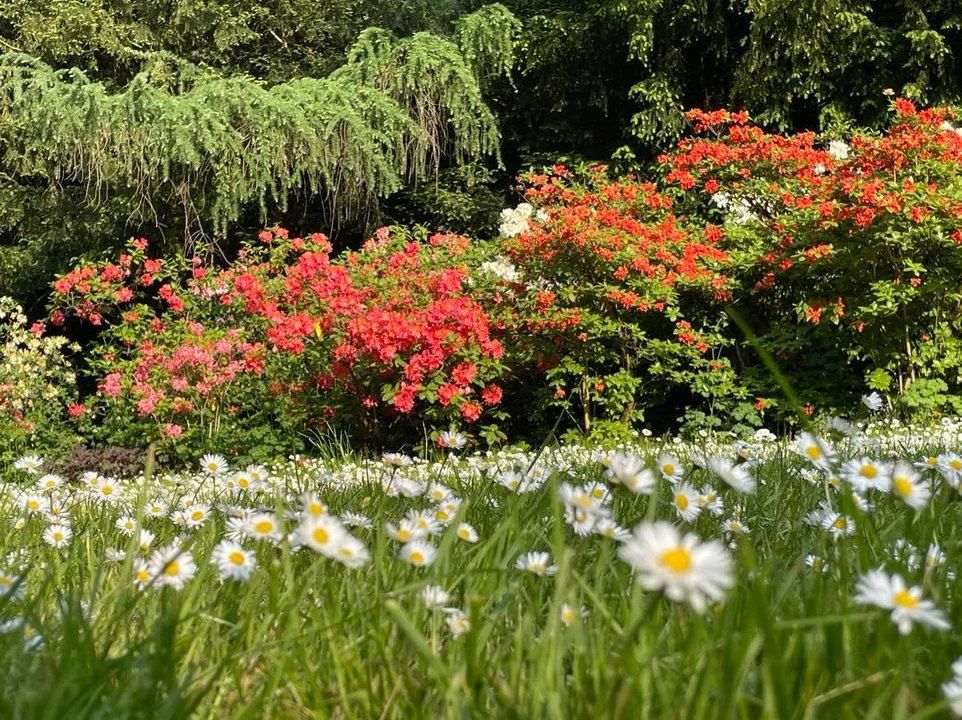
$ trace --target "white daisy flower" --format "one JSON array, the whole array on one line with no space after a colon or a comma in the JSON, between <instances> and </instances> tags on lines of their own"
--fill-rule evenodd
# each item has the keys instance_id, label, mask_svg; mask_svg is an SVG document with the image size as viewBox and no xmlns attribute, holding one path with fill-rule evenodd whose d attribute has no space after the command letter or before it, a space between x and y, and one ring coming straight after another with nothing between
<instances>
[{"instance_id":1,"label":"white daisy flower","mask_svg":"<svg viewBox=\"0 0 962 720\"><path fill-rule=\"evenodd\" d=\"M423 530L411 519L403 518L397 526L390 523L385 523L385 530L391 538L401 543L407 543L416 540L426 538L427 532Z\"/></svg>"},{"instance_id":2,"label":"white daisy flower","mask_svg":"<svg viewBox=\"0 0 962 720\"><path fill-rule=\"evenodd\" d=\"M308 492L303 495L301 499L304 517L319 517L328 513L328 508L326 504L320 500L316 493L312 492Z\"/></svg>"},{"instance_id":3,"label":"white daisy flower","mask_svg":"<svg viewBox=\"0 0 962 720\"><path fill-rule=\"evenodd\" d=\"M331 557L350 569L358 569L368 562L370 556L369 552L363 542L356 538L350 535L345 535L341 542L334 551Z\"/></svg>"},{"instance_id":4,"label":"white daisy flower","mask_svg":"<svg viewBox=\"0 0 962 720\"><path fill-rule=\"evenodd\" d=\"M673 503L675 510L681 518L687 522L692 522L698 517L702 510L702 506L697 503L697 493L694 487L686 481L678 483L672 488L673 494Z\"/></svg>"},{"instance_id":5,"label":"white daisy flower","mask_svg":"<svg viewBox=\"0 0 962 720\"><path fill-rule=\"evenodd\" d=\"M211 476L219 476L228 472L229 468L227 461L223 456L216 454L204 454L200 460L200 465L201 471Z\"/></svg>"},{"instance_id":6,"label":"white daisy flower","mask_svg":"<svg viewBox=\"0 0 962 720\"><path fill-rule=\"evenodd\" d=\"M458 637L470 629L470 622L468 616L462 610L453 608L446 608L445 611L447 613L446 622L454 637Z\"/></svg>"},{"instance_id":7,"label":"white daisy flower","mask_svg":"<svg viewBox=\"0 0 962 720\"><path fill-rule=\"evenodd\" d=\"M821 521L821 527L829 532L836 538L851 536L855 533L856 528L854 520L844 515L834 512L826 512Z\"/></svg>"},{"instance_id":8,"label":"white daisy flower","mask_svg":"<svg viewBox=\"0 0 962 720\"><path fill-rule=\"evenodd\" d=\"M342 522L348 527L361 528L367 530L372 529L373 524L370 518L360 513L352 512L346 512L341 515Z\"/></svg>"},{"instance_id":9,"label":"white daisy flower","mask_svg":"<svg viewBox=\"0 0 962 720\"><path fill-rule=\"evenodd\" d=\"M160 499L156 499L146 503L143 510L145 516L156 518L166 517L168 510L167 503Z\"/></svg>"},{"instance_id":10,"label":"white daisy flower","mask_svg":"<svg viewBox=\"0 0 962 720\"><path fill-rule=\"evenodd\" d=\"M423 567L431 565L435 560L437 552L435 547L431 544L422 540L414 540L402 546L400 553L400 558L417 567Z\"/></svg>"},{"instance_id":11,"label":"white daisy flower","mask_svg":"<svg viewBox=\"0 0 962 720\"><path fill-rule=\"evenodd\" d=\"M948 682L944 683L941 687L945 700L948 704L951 711L956 717L962 717L962 676L956 675L953 679Z\"/></svg>"},{"instance_id":12,"label":"white daisy flower","mask_svg":"<svg viewBox=\"0 0 962 720\"><path fill-rule=\"evenodd\" d=\"M881 410L883 406L883 399L876 390L867 395L863 395L861 399L862 404L872 412L877 412Z\"/></svg>"},{"instance_id":13,"label":"white daisy flower","mask_svg":"<svg viewBox=\"0 0 962 720\"><path fill-rule=\"evenodd\" d=\"M426 608L434 610L439 609L446 605L450 599L450 595L440 585L427 585L419 591L418 596Z\"/></svg>"},{"instance_id":14,"label":"white daisy flower","mask_svg":"<svg viewBox=\"0 0 962 720\"><path fill-rule=\"evenodd\" d=\"M128 515L125 515L118 518L115 523L115 526L124 536L131 537L137 526L136 518Z\"/></svg>"},{"instance_id":15,"label":"white daisy flower","mask_svg":"<svg viewBox=\"0 0 962 720\"><path fill-rule=\"evenodd\" d=\"M413 461L409 456L397 453L385 453L382 457L382 461L384 465L397 468L400 467L408 467L412 465Z\"/></svg>"},{"instance_id":16,"label":"white daisy flower","mask_svg":"<svg viewBox=\"0 0 962 720\"><path fill-rule=\"evenodd\" d=\"M36 484L37 489L41 491L52 491L57 489L62 486L64 482L63 478L55 474L46 474L39 478Z\"/></svg>"},{"instance_id":17,"label":"white daisy flower","mask_svg":"<svg viewBox=\"0 0 962 720\"><path fill-rule=\"evenodd\" d=\"M452 431L444 431L439 434L437 441L441 447L449 449L461 449L466 446L467 442L466 436L458 432Z\"/></svg>"},{"instance_id":18,"label":"white daisy flower","mask_svg":"<svg viewBox=\"0 0 962 720\"><path fill-rule=\"evenodd\" d=\"M885 463L864 457L851 459L845 462L840 473L843 479L850 483L857 492L864 492L870 489L877 489L887 493L891 486L891 468Z\"/></svg>"},{"instance_id":19,"label":"white daisy flower","mask_svg":"<svg viewBox=\"0 0 962 720\"><path fill-rule=\"evenodd\" d=\"M210 515L210 506L204 503L196 503L183 512L184 524L189 528L199 528L206 522Z\"/></svg>"},{"instance_id":20,"label":"white daisy flower","mask_svg":"<svg viewBox=\"0 0 962 720\"><path fill-rule=\"evenodd\" d=\"M588 608L583 606L578 612L567 603L562 603L560 610L560 617L561 621L566 627L570 627L575 622L580 619L585 619L589 616Z\"/></svg>"},{"instance_id":21,"label":"white daisy flower","mask_svg":"<svg viewBox=\"0 0 962 720\"><path fill-rule=\"evenodd\" d=\"M149 530L145 529L141 529L138 536L138 548L143 553L147 553L152 545L155 538L155 534Z\"/></svg>"},{"instance_id":22,"label":"white daisy flower","mask_svg":"<svg viewBox=\"0 0 962 720\"><path fill-rule=\"evenodd\" d=\"M664 478L670 483L674 483L682 479L684 472L684 468L678 458L669 454L662 454L657 461L659 470Z\"/></svg>"},{"instance_id":23,"label":"white daisy flower","mask_svg":"<svg viewBox=\"0 0 962 720\"><path fill-rule=\"evenodd\" d=\"M72 536L72 532L69 526L57 524L47 526L43 534L43 539L45 543L55 548L63 548L68 544Z\"/></svg>"},{"instance_id":24,"label":"white daisy flower","mask_svg":"<svg viewBox=\"0 0 962 720\"><path fill-rule=\"evenodd\" d=\"M426 492L427 497L434 502L441 503L453 496L453 493L449 487L437 482L432 482Z\"/></svg>"},{"instance_id":25,"label":"white daisy flower","mask_svg":"<svg viewBox=\"0 0 962 720\"><path fill-rule=\"evenodd\" d=\"M682 536L678 528L668 522L660 521L655 523L642 523L635 528L632 538L619 548L619 556L635 569L639 581L646 590L663 590L668 598L676 602L688 601L697 612L704 612L709 601L722 602L727 590L734 585L731 557L719 541L700 543L696 535L690 533Z\"/></svg>"},{"instance_id":26,"label":"white daisy flower","mask_svg":"<svg viewBox=\"0 0 962 720\"><path fill-rule=\"evenodd\" d=\"M958 454L949 452L939 456L937 466L945 481L953 487L957 489L960 485L960 478L962 478L962 458Z\"/></svg>"},{"instance_id":27,"label":"white daisy flower","mask_svg":"<svg viewBox=\"0 0 962 720\"><path fill-rule=\"evenodd\" d=\"M9 599L18 599L22 597L25 589L24 584L20 577L4 570L0 568L0 599L6 600Z\"/></svg>"},{"instance_id":28,"label":"white daisy flower","mask_svg":"<svg viewBox=\"0 0 962 720\"><path fill-rule=\"evenodd\" d=\"M751 494L755 493L757 484L744 465L736 465L723 458L712 458L708 460L711 470L730 486L737 491L742 493Z\"/></svg>"},{"instance_id":29,"label":"white daisy flower","mask_svg":"<svg viewBox=\"0 0 962 720\"><path fill-rule=\"evenodd\" d=\"M29 454L19 457L14 463L13 467L19 470L23 470L31 474L37 474L44 464L44 459L37 455Z\"/></svg>"},{"instance_id":30,"label":"white daisy flower","mask_svg":"<svg viewBox=\"0 0 962 720\"><path fill-rule=\"evenodd\" d=\"M931 489L928 482L922 480L920 473L910 464L904 461L898 461L895 466L892 473L892 490L893 494L915 510L920 509L926 505L931 496Z\"/></svg>"},{"instance_id":31,"label":"white daisy flower","mask_svg":"<svg viewBox=\"0 0 962 720\"><path fill-rule=\"evenodd\" d=\"M457 528L456 533L459 539L469 543L477 543L479 539L478 534L474 527L467 523L460 523Z\"/></svg>"},{"instance_id":32,"label":"white daisy flower","mask_svg":"<svg viewBox=\"0 0 962 720\"><path fill-rule=\"evenodd\" d=\"M435 535L439 533L441 529L441 525L430 510L419 510L411 509L405 515L405 519L410 519L420 531L427 535Z\"/></svg>"},{"instance_id":33,"label":"white daisy flower","mask_svg":"<svg viewBox=\"0 0 962 720\"><path fill-rule=\"evenodd\" d=\"M610 538L618 542L623 542L629 539L630 535L629 531L615 523L611 518L602 518L596 522L592 530L595 534Z\"/></svg>"},{"instance_id":34,"label":"white daisy flower","mask_svg":"<svg viewBox=\"0 0 962 720\"><path fill-rule=\"evenodd\" d=\"M714 516L721 516L724 512L724 505L722 499L713 488L707 487L698 493L696 500L697 504L705 511L711 512Z\"/></svg>"},{"instance_id":35,"label":"white daisy flower","mask_svg":"<svg viewBox=\"0 0 962 720\"><path fill-rule=\"evenodd\" d=\"M149 563L149 573L151 577L158 586L168 586L178 590L182 589L186 584L196 573L197 568L192 555L188 550L183 549L179 542L174 542L157 550L151 555Z\"/></svg>"},{"instance_id":36,"label":"white daisy flower","mask_svg":"<svg viewBox=\"0 0 962 720\"><path fill-rule=\"evenodd\" d=\"M134 586L139 590L145 590L151 583L152 577L149 566L146 560L139 558L135 558L132 563L133 581Z\"/></svg>"},{"instance_id":37,"label":"white daisy flower","mask_svg":"<svg viewBox=\"0 0 962 720\"><path fill-rule=\"evenodd\" d=\"M546 552L529 552L518 557L515 563L515 567L520 570L530 572L540 577L554 575L557 571L557 566L550 564L550 554Z\"/></svg>"},{"instance_id":38,"label":"white daisy flower","mask_svg":"<svg viewBox=\"0 0 962 720\"><path fill-rule=\"evenodd\" d=\"M210 560L218 569L219 574L222 580L230 580L243 582L247 581L256 565L255 552L246 549L238 543L225 538L217 544L212 551Z\"/></svg>"},{"instance_id":39,"label":"white daisy flower","mask_svg":"<svg viewBox=\"0 0 962 720\"><path fill-rule=\"evenodd\" d=\"M721 528L722 530L732 535L745 534L749 533L750 529L737 518L732 518L721 522Z\"/></svg>"},{"instance_id":40,"label":"white daisy flower","mask_svg":"<svg viewBox=\"0 0 962 720\"><path fill-rule=\"evenodd\" d=\"M323 515L319 517L310 517L304 518L297 530L297 538L299 543L310 548L315 551L328 557L333 557L347 535L346 531L338 519L329 515Z\"/></svg>"},{"instance_id":41,"label":"white daisy flower","mask_svg":"<svg viewBox=\"0 0 962 720\"><path fill-rule=\"evenodd\" d=\"M256 513L249 516L243 526L243 530L248 538L259 540L264 540L272 542L278 541L282 536L277 518L273 514L267 513Z\"/></svg>"},{"instance_id":42,"label":"white daisy flower","mask_svg":"<svg viewBox=\"0 0 962 720\"><path fill-rule=\"evenodd\" d=\"M829 443L807 432L802 432L796 440L794 446L795 451L805 458L814 465L821 469L828 470L831 466L835 458L835 454L833 449Z\"/></svg>"},{"instance_id":43,"label":"white daisy flower","mask_svg":"<svg viewBox=\"0 0 962 720\"><path fill-rule=\"evenodd\" d=\"M623 485L635 494L650 494L655 487L656 479L651 470L647 468L639 457L631 453L613 453L609 459L609 464L606 472L612 481Z\"/></svg>"},{"instance_id":44,"label":"white daisy flower","mask_svg":"<svg viewBox=\"0 0 962 720\"><path fill-rule=\"evenodd\" d=\"M891 618L898 628L901 635L908 635L916 622L939 630L948 630L952 626L943 612L935 607L931 601L922 598L922 589L917 586L908 588L900 575L889 576L882 570L876 569L868 572L861 578L857 586L857 593L854 599L855 603L871 605L887 610L892 610Z\"/></svg>"},{"instance_id":45,"label":"white daisy flower","mask_svg":"<svg viewBox=\"0 0 962 720\"><path fill-rule=\"evenodd\" d=\"M461 505L461 500L452 496L452 497L438 505L434 510L434 517L442 526L447 527L454 519Z\"/></svg>"}]
</instances>

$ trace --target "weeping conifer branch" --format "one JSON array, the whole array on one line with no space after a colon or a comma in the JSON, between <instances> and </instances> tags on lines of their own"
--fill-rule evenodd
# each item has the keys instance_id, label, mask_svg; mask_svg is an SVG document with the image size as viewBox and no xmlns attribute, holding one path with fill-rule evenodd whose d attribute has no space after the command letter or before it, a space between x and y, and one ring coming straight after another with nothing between
<instances>
[{"instance_id":1,"label":"weeping conifer branch","mask_svg":"<svg viewBox=\"0 0 962 720\"><path fill-rule=\"evenodd\" d=\"M25 54L0 54L0 161L5 172L23 182L82 185L91 203L103 202L111 193L132 194L142 217L149 217L159 205L182 208L186 228L207 227L218 235L249 206L257 205L265 216L270 202L283 209L292 191L323 196L335 217L342 217L399 188L402 182L432 172L447 156L464 163L498 155L499 137L494 117L482 100L479 75L510 68L511 49L518 22L504 8L483 10L460 30L461 45L423 32L401 40L382 30L370 29L361 34L343 67L325 79L297 79L269 88L247 77L224 77L169 58L153 58L122 92L111 93L76 69L56 70Z\"/></svg>"}]
</instances>

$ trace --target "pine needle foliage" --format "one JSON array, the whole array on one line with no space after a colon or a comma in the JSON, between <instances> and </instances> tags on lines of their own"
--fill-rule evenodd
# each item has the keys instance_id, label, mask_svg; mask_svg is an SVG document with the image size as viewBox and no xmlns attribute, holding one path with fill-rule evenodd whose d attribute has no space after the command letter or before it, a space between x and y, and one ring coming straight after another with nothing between
<instances>
[{"instance_id":1,"label":"pine needle foliage","mask_svg":"<svg viewBox=\"0 0 962 720\"><path fill-rule=\"evenodd\" d=\"M327 78L300 78L269 87L247 76L228 77L168 57L155 55L122 91L112 93L77 69L57 70L33 57L18 53L0 54L0 162L5 173L26 184L81 185L95 204L116 193L132 193L138 219L151 219L158 206L173 206L184 212L185 228L201 228L221 236L246 208L257 205L263 218L270 204L284 209L292 191L321 195L336 216L343 216L399 188L403 182L430 173L449 157L460 163L498 155L499 133L493 116L482 99L479 77L494 70L507 71L517 21L504 9L483 9L467 22L472 31L460 34L470 51L464 53L455 42L423 32L401 39L375 27L362 32L344 65Z\"/></svg>"}]
</instances>

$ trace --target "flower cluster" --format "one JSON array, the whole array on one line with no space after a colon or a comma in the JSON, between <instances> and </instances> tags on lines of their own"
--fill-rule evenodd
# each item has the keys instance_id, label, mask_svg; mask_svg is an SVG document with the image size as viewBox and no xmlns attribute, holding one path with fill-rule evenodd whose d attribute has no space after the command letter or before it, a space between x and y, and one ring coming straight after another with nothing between
<instances>
[{"instance_id":1,"label":"flower cluster","mask_svg":"<svg viewBox=\"0 0 962 720\"><path fill-rule=\"evenodd\" d=\"M962 184L957 169L962 159L962 137L955 131L950 111L938 108L919 110L908 100L895 100L891 127L882 135L856 133L845 139L802 133L790 136L768 133L750 123L746 113L690 111L687 116L701 135L683 140L675 152L661 156L667 184L680 188L683 207L693 212L714 205L732 245L740 249L731 271L740 286L738 293L760 342L792 369L793 389L828 405L838 401L837 382L828 381L827 364L850 376L852 359L864 365L868 386L903 397L902 403L913 408L956 408L957 375L962 357L955 296L950 290L962 268Z\"/></svg>"}]
</instances>

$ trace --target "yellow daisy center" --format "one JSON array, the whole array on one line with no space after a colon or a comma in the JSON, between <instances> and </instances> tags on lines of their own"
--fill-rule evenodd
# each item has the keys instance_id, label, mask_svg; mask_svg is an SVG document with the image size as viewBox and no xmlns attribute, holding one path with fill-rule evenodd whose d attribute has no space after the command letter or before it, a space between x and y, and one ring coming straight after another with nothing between
<instances>
[{"instance_id":1,"label":"yellow daisy center","mask_svg":"<svg viewBox=\"0 0 962 720\"><path fill-rule=\"evenodd\" d=\"M35 510L39 508L39 503L35 501L31 500L32 501L28 501L27 505L28 509L33 510Z\"/></svg>"},{"instance_id":2,"label":"yellow daisy center","mask_svg":"<svg viewBox=\"0 0 962 720\"><path fill-rule=\"evenodd\" d=\"M863 465L860 469L860 475L867 478L872 479L876 478L879 473L878 469L872 465Z\"/></svg>"},{"instance_id":3,"label":"yellow daisy center","mask_svg":"<svg viewBox=\"0 0 962 720\"><path fill-rule=\"evenodd\" d=\"M816 460L822 457L822 453L820 449L817 445L809 445L805 451L807 456L812 460Z\"/></svg>"},{"instance_id":4,"label":"yellow daisy center","mask_svg":"<svg viewBox=\"0 0 962 720\"><path fill-rule=\"evenodd\" d=\"M847 528L847 520L843 517L839 517L834 521L833 526L838 529L843 530Z\"/></svg>"},{"instance_id":5,"label":"yellow daisy center","mask_svg":"<svg viewBox=\"0 0 962 720\"><path fill-rule=\"evenodd\" d=\"M910 496L912 492L912 486L909 480L904 477L897 477L892 481L896 490L901 496L906 497Z\"/></svg>"},{"instance_id":6,"label":"yellow daisy center","mask_svg":"<svg viewBox=\"0 0 962 720\"><path fill-rule=\"evenodd\" d=\"M958 470L962 469L962 460L954 459L949 462L949 466L954 470Z\"/></svg>"},{"instance_id":7,"label":"yellow daisy center","mask_svg":"<svg viewBox=\"0 0 962 720\"><path fill-rule=\"evenodd\" d=\"M191 516L192 520L197 521L201 520L204 516L203 512L199 510L197 510L193 512Z\"/></svg>"},{"instance_id":8,"label":"yellow daisy center","mask_svg":"<svg viewBox=\"0 0 962 720\"><path fill-rule=\"evenodd\" d=\"M911 609L915 609L919 605L919 601L906 590L902 590L895 593L893 598L894 603L899 606Z\"/></svg>"},{"instance_id":9,"label":"yellow daisy center","mask_svg":"<svg viewBox=\"0 0 962 720\"><path fill-rule=\"evenodd\" d=\"M9 587L13 585L13 579L7 576L0 575L0 586Z\"/></svg>"},{"instance_id":10,"label":"yellow daisy center","mask_svg":"<svg viewBox=\"0 0 962 720\"><path fill-rule=\"evenodd\" d=\"M257 523L256 523L254 528L257 533L264 534L268 533L272 531L274 526L272 522L268 520L263 520Z\"/></svg>"},{"instance_id":11,"label":"yellow daisy center","mask_svg":"<svg viewBox=\"0 0 962 720\"><path fill-rule=\"evenodd\" d=\"M324 527L315 528L312 534L314 541L321 545L327 544L330 539L329 534Z\"/></svg>"},{"instance_id":12,"label":"yellow daisy center","mask_svg":"<svg viewBox=\"0 0 962 720\"><path fill-rule=\"evenodd\" d=\"M663 466L663 470L666 475L674 475L675 470L673 464L667 463Z\"/></svg>"},{"instance_id":13,"label":"yellow daisy center","mask_svg":"<svg viewBox=\"0 0 962 720\"><path fill-rule=\"evenodd\" d=\"M410 531L406 529L400 529L397 534L398 539L402 541L409 539L411 535Z\"/></svg>"},{"instance_id":14,"label":"yellow daisy center","mask_svg":"<svg viewBox=\"0 0 962 720\"><path fill-rule=\"evenodd\" d=\"M173 577L178 575L180 571L179 564L175 561L171 561L167 566L164 571L167 576Z\"/></svg>"},{"instance_id":15,"label":"yellow daisy center","mask_svg":"<svg viewBox=\"0 0 962 720\"><path fill-rule=\"evenodd\" d=\"M458 530L458 534L461 538L465 539L469 537L469 531L465 528L461 528Z\"/></svg>"},{"instance_id":16,"label":"yellow daisy center","mask_svg":"<svg viewBox=\"0 0 962 720\"><path fill-rule=\"evenodd\" d=\"M687 495L678 495L676 498L676 505L679 509L683 511L687 509L689 502Z\"/></svg>"},{"instance_id":17,"label":"yellow daisy center","mask_svg":"<svg viewBox=\"0 0 962 720\"><path fill-rule=\"evenodd\" d=\"M138 580L145 583L149 580L149 576L146 570L139 570L136 575Z\"/></svg>"},{"instance_id":18,"label":"yellow daisy center","mask_svg":"<svg viewBox=\"0 0 962 720\"><path fill-rule=\"evenodd\" d=\"M410 558L411 562L415 564L420 564L424 562L425 558L423 554L416 551L411 553Z\"/></svg>"},{"instance_id":19,"label":"yellow daisy center","mask_svg":"<svg viewBox=\"0 0 962 720\"><path fill-rule=\"evenodd\" d=\"M659 559L659 564L675 573L682 573L688 571L691 566L691 556L688 550L680 547L668 551L662 554Z\"/></svg>"},{"instance_id":20,"label":"yellow daisy center","mask_svg":"<svg viewBox=\"0 0 962 720\"><path fill-rule=\"evenodd\" d=\"M320 503L316 502L311 502L309 506L309 510L310 514L316 517L322 515L324 511L323 507Z\"/></svg>"},{"instance_id":21,"label":"yellow daisy center","mask_svg":"<svg viewBox=\"0 0 962 720\"><path fill-rule=\"evenodd\" d=\"M234 551L229 554L228 559L234 564L239 566L245 564L245 558L244 554L238 551Z\"/></svg>"},{"instance_id":22,"label":"yellow daisy center","mask_svg":"<svg viewBox=\"0 0 962 720\"><path fill-rule=\"evenodd\" d=\"M604 490L601 488L594 488L591 493L592 496L597 499L601 499L604 494Z\"/></svg>"}]
</instances>

